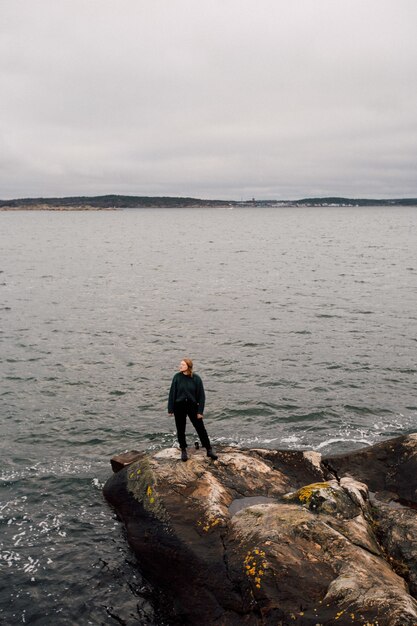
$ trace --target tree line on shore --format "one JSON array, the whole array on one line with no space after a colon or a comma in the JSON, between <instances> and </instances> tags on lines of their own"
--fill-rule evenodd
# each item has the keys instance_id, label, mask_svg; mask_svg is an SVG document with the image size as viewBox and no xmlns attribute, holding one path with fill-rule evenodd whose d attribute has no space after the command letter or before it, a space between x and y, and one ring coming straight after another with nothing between
<instances>
[{"instance_id":1,"label":"tree line on shore","mask_svg":"<svg viewBox=\"0 0 417 626\"><path fill-rule=\"evenodd\" d=\"M84 196L27 198L4 200L0 200L0 209L38 209L58 208L62 210L69 209L83 209L90 208L95 209L148 208L156 207L173 208L181 207L260 206L343 206L417 206L417 198L381 199L357 199L338 197L304 198L297 200L260 200L253 198L249 200L240 200L202 199L187 197L154 196L104 195L102 196Z\"/></svg>"}]
</instances>

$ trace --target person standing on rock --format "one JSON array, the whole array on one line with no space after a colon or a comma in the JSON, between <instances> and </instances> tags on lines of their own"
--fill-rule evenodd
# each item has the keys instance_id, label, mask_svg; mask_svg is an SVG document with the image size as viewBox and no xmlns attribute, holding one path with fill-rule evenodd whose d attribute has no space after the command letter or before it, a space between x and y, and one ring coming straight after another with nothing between
<instances>
[{"instance_id":1,"label":"person standing on rock","mask_svg":"<svg viewBox=\"0 0 417 626\"><path fill-rule=\"evenodd\" d=\"M203 420L205 400L205 394L203 384L199 375L193 372L193 363L191 359L186 358L181 361L179 367L179 371L174 375L170 389L168 403L168 413L175 416L175 420L178 440L181 450L181 461L187 461L188 457L186 448L187 448L185 433L187 416L188 416L198 434L202 445L207 451L207 456L215 460L219 457L213 451Z\"/></svg>"}]
</instances>

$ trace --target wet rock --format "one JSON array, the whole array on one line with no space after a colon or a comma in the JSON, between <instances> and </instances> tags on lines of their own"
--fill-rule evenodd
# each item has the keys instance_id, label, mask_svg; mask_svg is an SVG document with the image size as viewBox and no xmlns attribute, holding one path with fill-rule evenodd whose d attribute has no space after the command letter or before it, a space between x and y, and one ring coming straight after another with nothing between
<instances>
[{"instance_id":1,"label":"wet rock","mask_svg":"<svg viewBox=\"0 0 417 626\"><path fill-rule=\"evenodd\" d=\"M367 484L370 491L379 493L383 498L384 494L389 498L400 499L417 504L417 433L388 440L370 447L346 454L329 456L324 459L324 464L333 472L340 476L351 476Z\"/></svg>"},{"instance_id":2,"label":"wet rock","mask_svg":"<svg viewBox=\"0 0 417 626\"><path fill-rule=\"evenodd\" d=\"M408 584L412 595L417 599L417 535L416 531L417 527L416 521L417 515L416 511L407 507L400 505L394 508L392 505L374 502L375 506L374 525L375 532L386 555L387 560L391 566Z\"/></svg>"},{"instance_id":3,"label":"wet rock","mask_svg":"<svg viewBox=\"0 0 417 626\"><path fill-rule=\"evenodd\" d=\"M111 465L113 472L117 472L126 467L132 463L140 458L141 454L139 451L134 450L128 451L112 457L111 461Z\"/></svg>"},{"instance_id":4,"label":"wet rock","mask_svg":"<svg viewBox=\"0 0 417 626\"><path fill-rule=\"evenodd\" d=\"M232 625L240 624L286 626L293 623L301 626L363 624L383 626L413 626L417 625L416 512L411 508L387 502L387 490L395 499L413 496L413 489L402 485L403 465L414 468L416 434L362 451L322 460L318 453L293 451L219 449L219 459L212 463L203 451L193 450L187 463L181 463L177 449L167 449L151 454L143 453L127 467L123 467L105 484L104 493L126 525L128 539L137 556L142 573L157 588L165 592L170 612L169 624ZM366 462L370 465L371 499L366 478ZM386 479L380 479L385 468Z\"/></svg>"}]
</instances>

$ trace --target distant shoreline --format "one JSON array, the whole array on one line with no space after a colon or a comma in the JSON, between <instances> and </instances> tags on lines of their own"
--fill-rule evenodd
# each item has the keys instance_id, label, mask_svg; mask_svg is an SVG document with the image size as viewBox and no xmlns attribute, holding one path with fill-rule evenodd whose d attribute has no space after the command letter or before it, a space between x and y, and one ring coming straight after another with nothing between
<instances>
[{"instance_id":1,"label":"distant shoreline","mask_svg":"<svg viewBox=\"0 0 417 626\"><path fill-rule=\"evenodd\" d=\"M121 209L105 207L81 206L47 206L37 205L31 206L0 206L0 211L117 211Z\"/></svg>"},{"instance_id":2,"label":"distant shoreline","mask_svg":"<svg viewBox=\"0 0 417 626\"><path fill-rule=\"evenodd\" d=\"M332 208L343 207L364 207L377 206L398 207L402 206L417 207L417 198L379 199L373 199L334 197L306 198L295 200L259 200L254 198L246 201L226 200L208 200L186 197L160 197L138 196L107 195L105 196L84 196L53 198L25 198L5 200L0 200L0 211L19 211L23 210L40 211L92 211L143 208L202 208L206 207L225 208L250 207L269 207L273 208L294 207L328 207Z\"/></svg>"},{"instance_id":3,"label":"distant shoreline","mask_svg":"<svg viewBox=\"0 0 417 626\"><path fill-rule=\"evenodd\" d=\"M66 211L108 211L119 210L119 208L108 207L90 206L63 206L41 205L26 205L10 206L4 205L6 206L0 206L0 211Z\"/></svg>"}]
</instances>

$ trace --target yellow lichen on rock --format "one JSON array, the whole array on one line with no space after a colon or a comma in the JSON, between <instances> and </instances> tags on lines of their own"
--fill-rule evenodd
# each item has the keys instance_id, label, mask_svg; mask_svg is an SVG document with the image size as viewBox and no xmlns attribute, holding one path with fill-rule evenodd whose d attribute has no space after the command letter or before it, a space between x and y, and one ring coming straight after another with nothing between
<instances>
[{"instance_id":1,"label":"yellow lichen on rock","mask_svg":"<svg viewBox=\"0 0 417 626\"><path fill-rule=\"evenodd\" d=\"M252 579L256 588L259 589L261 588L261 581L264 574L264 569L267 567L267 563L265 559L266 556L264 551L257 548L255 548L251 551L248 551L245 558L243 562L244 570L249 579Z\"/></svg>"},{"instance_id":2,"label":"yellow lichen on rock","mask_svg":"<svg viewBox=\"0 0 417 626\"><path fill-rule=\"evenodd\" d=\"M128 477L127 486L128 490L137 501L141 502L144 508L161 520L167 521L167 514L165 509L161 502L157 500L156 482L156 478L152 467L146 458L132 464L127 475Z\"/></svg>"},{"instance_id":3,"label":"yellow lichen on rock","mask_svg":"<svg viewBox=\"0 0 417 626\"><path fill-rule=\"evenodd\" d=\"M197 525L205 532L208 532L213 528L215 527L222 522L221 518L213 516L209 516L207 517L197 521Z\"/></svg>"},{"instance_id":4,"label":"yellow lichen on rock","mask_svg":"<svg viewBox=\"0 0 417 626\"><path fill-rule=\"evenodd\" d=\"M314 494L323 489L330 489L331 487L328 482L321 482L319 483L314 483L301 488L295 495L297 496L300 502L307 504L310 502Z\"/></svg>"}]
</instances>

